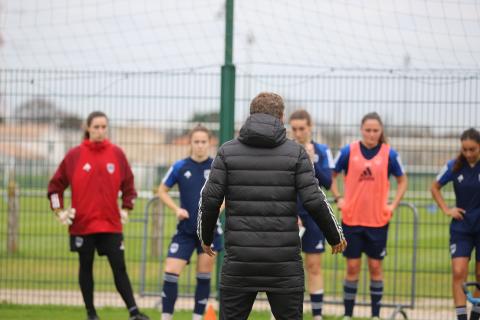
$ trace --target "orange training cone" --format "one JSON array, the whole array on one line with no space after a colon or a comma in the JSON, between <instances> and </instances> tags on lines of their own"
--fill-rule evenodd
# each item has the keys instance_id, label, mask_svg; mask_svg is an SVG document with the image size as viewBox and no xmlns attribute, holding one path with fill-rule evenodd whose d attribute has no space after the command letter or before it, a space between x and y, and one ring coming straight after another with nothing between
<instances>
[{"instance_id":1,"label":"orange training cone","mask_svg":"<svg viewBox=\"0 0 480 320\"><path fill-rule=\"evenodd\" d=\"M210 304L208 307L204 317L204 320L217 320L216 314L214 308L212 307L214 306Z\"/></svg>"}]
</instances>

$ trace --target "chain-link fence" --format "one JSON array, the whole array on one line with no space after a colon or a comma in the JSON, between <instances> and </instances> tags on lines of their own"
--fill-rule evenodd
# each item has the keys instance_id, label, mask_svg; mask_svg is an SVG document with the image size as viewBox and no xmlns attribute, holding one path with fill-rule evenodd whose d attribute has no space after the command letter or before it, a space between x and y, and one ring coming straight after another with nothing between
<instances>
[{"instance_id":1,"label":"chain-link fence","mask_svg":"<svg viewBox=\"0 0 480 320\"><path fill-rule=\"evenodd\" d=\"M110 116L110 138L123 148L133 168L140 197L136 204L132 220L125 228L127 266L136 292L146 292L146 297L139 300L141 305L154 306L158 299L166 247L175 228L175 218L166 209L150 210L148 225L143 224L145 207L166 170L175 161L189 154L187 130L200 121L214 131L218 131L220 79L219 74L195 72L173 73L43 71L39 70L1 70L0 75L0 173L2 177L0 211L0 300L16 303L82 304L77 282L78 263L76 255L68 252L68 241L66 229L57 223L50 212L46 194L46 186L49 178L68 149L81 141L81 122L92 110L103 110ZM393 304L410 304L410 297L415 287L414 309L408 312L412 319L444 319L452 316L450 264L448 242L448 220L433 203L428 190L436 174L444 163L455 156L459 149L459 135L464 129L480 124L480 73L476 71L345 71L331 70L322 74L290 75L261 75L242 73L237 76L235 117L237 130L248 115L248 102L259 91L275 91L284 96L287 104L287 116L297 108L305 108L312 114L315 125L314 140L328 144L334 152L344 145L359 138L359 125L362 115L370 111L378 111L383 118L389 142L400 154L409 178L409 186L404 202L413 204L418 210L418 240L413 242L413 215L408 207L400 207L398 217L392 224L388 248L389 254L386 259L385 302ZM332 257L327 253L324 259L326 291L325 314L342 314L341 300L344 258ZM116 293L108 263L102 258L95 258L95 278L96 298L100 305L121 305L120 297ZM194 302L184 298L192 295L194 288L194 270L190 266L181 278L179 308L189 308ZM367 278L363 278L359 291L359 302L368 302ZM369 316L369 308L359 307L354 313L359 316ZM446 187L444 193L451 204L454 198L451 187ZM416 273L412 263L414 245L416 245ZM415 276L415 286L410 280Z\"/></svg>"}]
</instances>

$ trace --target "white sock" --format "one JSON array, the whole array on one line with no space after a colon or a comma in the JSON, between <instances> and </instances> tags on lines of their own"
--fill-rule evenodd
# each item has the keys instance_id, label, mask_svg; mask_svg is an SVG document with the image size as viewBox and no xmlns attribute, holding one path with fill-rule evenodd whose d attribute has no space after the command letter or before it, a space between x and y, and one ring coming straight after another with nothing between
<instances>
[{"instance_id":1,"label":"white sock","mask_svg":"<svg viewBox=\"0 0 480 320\"><path fill-rule=\"evenodd\" d=\"M168 313L162 313L161 320L171 320L173 319L173 315Z\"/></svg>"},{"instance_id":2,"label":"white sock","mask_svg":"<svg viewBox=\"0 0 480 320\"><path fill-rule=\"evenodd\" d=\"M203 319L203 315L193 313L192 318L192 320L201 320Z\"/></svg>"}]
</instances>

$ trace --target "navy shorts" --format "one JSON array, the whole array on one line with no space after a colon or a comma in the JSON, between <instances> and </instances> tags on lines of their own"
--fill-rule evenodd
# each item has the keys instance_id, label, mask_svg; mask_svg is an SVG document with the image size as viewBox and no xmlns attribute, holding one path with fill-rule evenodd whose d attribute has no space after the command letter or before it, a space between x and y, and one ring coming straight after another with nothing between
<instances>
[{"instance_id":1,"label":"navy shorts","mask_svg":"<svg viewBox=\"0 0 480 320\"><path fill-rule=\"evenodd\" d=\"M450 226L450 250L451 258L462 257L466 257L470 258L473 250L475 247L476 255L476 261L479 262L480 260L480 232L464 231L456 229L452 229Z\"/></svg>"},{"instance_id":2,"label":"navy shorts","mask_svg":"<svg viewBox=\"0 0 480 320\"><path fill-rule=\"evenodd\" d=\"M181 259L189 262L195 248L198 254L204 253L201 244L201 243L196 233L189 233L181 230L177 230L170 243L168 253L168 257ZM223 242L220 235L220 231L216 231L215 234L213 244L213 250L218 252L223 250Z\"/></svg>"},{"instance_id":3,"label":"navy shorts","mask_svg":"<svg viewBox=\"0 0 480 320\"><path fill-rule=\"evenodd\" d=\"M370 258L379 260L383 260L387 253L386 248L388 233L388 224L382 227L349 226L342 223L344 234L348 244L346 249L342 254L347 258L353 259L360 258L363 252Z\"/></svg>"},{"instance_id":4,"label":"navy shorts","mask_svg":"<svg viewBox=\"0 0 480 320\"><path fill-rule=\"evenodd\" d=\"M325 236L310 215L300 217L305 228L305 232L302 238L302 251L306 253L323 253L325 250Z\"/></svg>"},{"instance_id":5,"label":"navy shorts","mask_svg":"<svg viewBox=\"0 0 480 320\"><path fill-rule=\"evenodd\" d=\"M97 250L98 254L102 256L116 251L124 251L124 239L122 233L96 233L98 234L80 235L70 235L70 250L73 252L91 252Z\"/></svg>"}]
</instances>

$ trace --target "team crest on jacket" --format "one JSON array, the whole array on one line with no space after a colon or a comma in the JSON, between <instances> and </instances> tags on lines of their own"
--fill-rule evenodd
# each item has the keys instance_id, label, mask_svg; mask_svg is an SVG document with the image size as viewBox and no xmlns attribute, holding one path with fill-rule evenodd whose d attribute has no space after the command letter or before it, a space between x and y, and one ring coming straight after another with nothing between
<instances>
[{"instance_id":1,"label":"team crest on jacket","mask_svg":"<svg viewBox=\"0 0 480 320\"><path fill-rule=\"evenodd\" d=\"M205 180L208 180L209 175L211 170L210 169L206 169L205 171L204 169L204 176Z\"/></svg>"},{"instance_id":2,"label":"team crest on jacket","mask_svg":"<svg viewBox=\"0 0 480 320\"><path fill-rule=\"evenodd\" d=\"M91 169L91 165L87 162L83 167L82 169L87 172L89 172Z\"/></svg>"},{"instance_id":3,"label":"team crest on jacket","mask_svg":"<svg viewBox=\"0 0 480 320\"><path fill-rule=\"evenodd\" d=\"M318 163L319 161L319 155L315 153L313 159L313 161L314 163Z\"/></svg>"},{"instance_id":4,"label":"team crest on jacket","mask_svg":"<svg viewBox=\"0 0 480 320\"><path fill-rule=\"evenodd\" d=\"M106 167L108 172L111 174L113 174L115 170L115 165L112 163L107 163Z\"/></svg>"}]
</instances>

